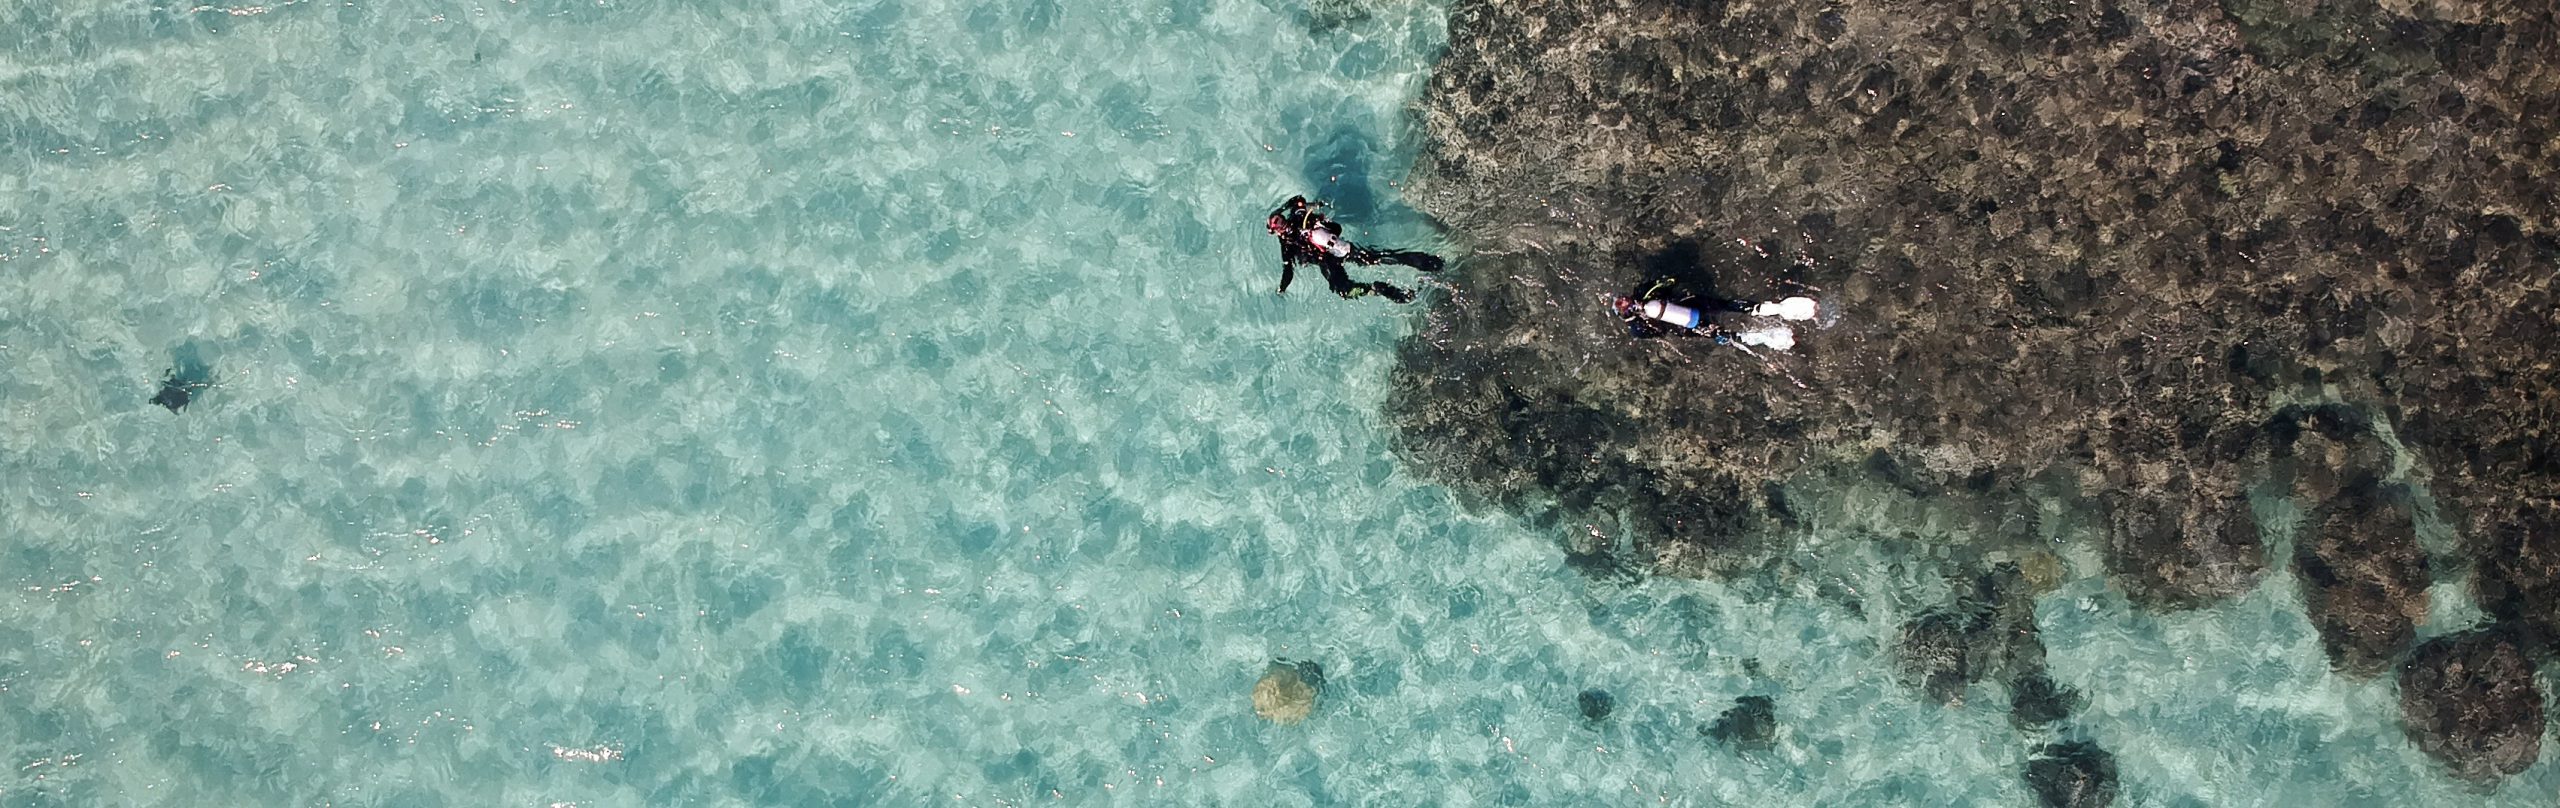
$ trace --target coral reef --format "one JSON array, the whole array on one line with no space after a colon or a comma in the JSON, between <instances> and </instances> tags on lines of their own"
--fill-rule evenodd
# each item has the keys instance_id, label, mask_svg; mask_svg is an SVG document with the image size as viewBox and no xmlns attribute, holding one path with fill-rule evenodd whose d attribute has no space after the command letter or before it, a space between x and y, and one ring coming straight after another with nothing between
<instances>
[{"instance_id":1,"label":"coral reef","mask_svg":"<svg viewBox=\"0 0 2560 808\"><path fill-rule=\"evenodd\" d=\"M2436 638L2420 646L2401 670L2399 684L2404 726L2413 743L2448 766L2458 778L2483 783L2522 772L2537 760L2546 726L2543 697L2535 682L2535 667L2513 641L2497 632L2475 630Z\"/></svg>"},{"instance_id":2,"label":"coral reef","mask_svg":"<svg viewBox=\"0 0 2560 808\"><path fill-rule=\"evenodd\" d=\"M2514 510L2505 523L2481 530L2476 564L2471 581L2475 599L2489 614L2517 632L2528 647L2549 650L2560 633L2560 600L2560 523L2555 523L2553 509L2548 503L2536 503Z\"/></svg>"},{"instance_id":3,"label":"coral reef","mask_svg":"<svg viewBox=\"0 0 2560 808\"><path fill-rule=\"evenodd\" d=\"M2410 644L2427 611L2428 563L2416 540L2404 493L2365 481L2326 499L2304 526L2296 543L2294 564L2306 611L2335 667L2358 677L2381 673Z\"/></svg>"},{"instance_id":4,"label":"coral reef","mask_svg":"<svg viewBox=\"0 0 2560 808\"><path fill-rule=\"evenodd\" d=\"M1575 568L1596 575L1746 576L1785 568L1802 536L1872 536L1961 571L2079 541L2093 544L2112 588L2151 611L2203 607L2250 591L2274 564L2289 563L2332 664L2348 675L2376 675L2409 656L2434 574L2463 575L2483 609L2526 658L2548 658L2560 637L2559 448L2553 417L2560 365L2541 358L2560 331L2560 115L2560 7L2526 0L1882 0L1820 3L1456 0L1449 42L1418 110L1423 145L1405 195L1470 250L1449 298L1403 346L1387 409L1413 467L1558 534ZM2007 684L2015 723L2042 731L2077 702L2009 632L2018 595L1976 592L1906 623L1896 648L1905 681L1927 697L1954 702L1984 679ZM1725 298L1820 297L1825 316L1790 353L1747 352L1698 339L1630 340L1603 302L1642 279L1662 276ZM2049 804L2105 804L2114 789L2105 753L2062 744L2029 770ZM2261 514L2306 512L2300 526L2259 524ZM2421 541L2440 521L2452 547Z\"/></svg>"},{"instance_id":5,"label":"coral reef","mask_svg":"<svg viewBox=\"0 0 2560 808\"><path fill-rule=\"evenodd\" d=\"M2111 578L2137 602L2160 609L2201 605L2249 589L2266 566L2244 494L2269 463L2269 421L2295 401L2325 402L2389 425L2450 510L2481 526L2509 523L2520 503L2547 500L2560 464L2540 440L2560 366L2525 361L2555 329L2547 278L2560 253L2550 170L2560 155L2560 123L2531 111L2560 107L2560 25L2547 5L2516 3L1885 2L1856 4L1602 2L1564 5L1468 0L1453 8L1450 51L1434 72L1420 116L1426 142L1407 196L1475 249L1457 296L1406 343L1390 408L1416 467L1543 523L1588 522L1624 537L1618 554L1657 573L1716 576L1756 568L1786 549L1807 480L1850 481L1946 507L1938 531L1979 547L2043 537L2006 521L2023 500L2067 501L2106 549ZM1840 319L1789 354L1751 355L1698 341L1630 342L1599 302L1641 277L1668 274L1729 297L1814 293Z\"/></svg>"},{"instance_id":6,"label":"coral reef","mask_svg":"<svg viewBox=\"0 0 2560 808\"><path fill-rule=\"evenodd\" d=\"M2162 486L2165 501L2132 497L2114 497L2107 508L2104 552L2111 581L2135 603L2162 610L2194 607L2241 594L2253 587L2266 568L2260 532L2245 498L2236 494L2201 495L2188 489L2182 476Z\"/></svg>"}]
</instances>

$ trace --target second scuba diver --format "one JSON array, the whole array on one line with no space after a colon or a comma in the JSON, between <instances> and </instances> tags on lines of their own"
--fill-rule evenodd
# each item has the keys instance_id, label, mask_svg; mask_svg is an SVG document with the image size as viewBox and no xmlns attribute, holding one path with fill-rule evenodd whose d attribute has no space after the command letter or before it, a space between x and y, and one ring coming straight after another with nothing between
<instances>
[{"instance_id":1,"label":"second scuba diver","mask_svg":"<svg viewBox=\"0 0 2560 808\"><path fill-rule=\"evenodd\" d=\"M1730 342L1731 331L1712 320L1711 315L1718 312L1748 313L1752 307L1745 302L1680 293L1677 280L1666 277L1654 280L1627 296L1618 296L1613 301L1613 310L1627 324L1630 336L1637 338L1658 338L1677 330L1714 338L1719 343Z\"/></svg>"},{"instance_id":2,"label":"second scuba diver","mask_svg":"<svg viewBox=\"0 0 2560 808\"><path fill-rule=\"evenodd\" d=\"M1315 210L1320 203L1311 203L1303 196L1294 196L1269 215L1266 228L1280 241L1283 270L1278 292L1285 293L1294 278L1296 264L1315 263L1333 292L1347 300L1375 293L1397 303L1410 303L1414 293L1384 281L1353 281L1346 272L1345 262L1373 265L1384 263L1402 264L1424 272L1437 272L1444 266L1442 258L1419 251L1374 249L1357 245L1344 238L1342 226Z\"/></svg>"},{"instance_id":3,"label":"second scuba diver","mask_svg":"<svg viewBox=\"0 0 2560 808\"><path fill-rule=\"evenodd\" d=\"M1790 321L1810 321L1818 315L1818 302L1802 296L1755 304L1700 295L1681 294L1676 279L1660 278L1640 288L1632 295L1614 297L1611 309L1626 323L1632 338L1656 338L1680 331L1713 338L1717 344L1739 344L1787 351L1795 345L1793 329L1785 324ZM1734 314L1759 319L1755 322L1746 320L1740 328L1730 321Z\"/></svg>"}]
</instances>

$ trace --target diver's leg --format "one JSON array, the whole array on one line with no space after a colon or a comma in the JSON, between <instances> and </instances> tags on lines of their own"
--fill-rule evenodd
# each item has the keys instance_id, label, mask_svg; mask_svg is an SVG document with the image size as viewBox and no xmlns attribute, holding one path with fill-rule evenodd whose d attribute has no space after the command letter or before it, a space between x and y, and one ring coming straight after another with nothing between
<instances>
[{"instance_id":1,"label":"diver's leg","mask_svg":"<svg viewBox=\"0 0 2560 808\"><path fill-rule=\"evenodd\" d=\"M1336 294L1344 298L1355 298L1363 296L1370 292L1368 284L1355 282L1350 279L1341 261L1329 259L1319 262L1320 270L1330 289Z\"/></svg>"},{"instance_id":2,"label":"diver's leg","mask_svg":"<svg viewBox=\"0 0 2560 808\"><path fill-rule=\"evenodd\" d=\"M1382 250L1356 246L1348 257L1352 260L1364 265L1375 265L1385 263L1399 264L1426 272L1437 272L1444 266L1440 257L1425 252L1405 250Z\"/></svg>"},{"instance_id":3,"label":"diver's leg","mask_svg":"<svg viewBox=\"0 0 2560 808\"><path fill-rule=\"evenodd\" d=\"M1373 293L1398 303L1408 303L1414 299L1411 292L1384 281L1370 281L1364 282L1351 280L1340 261L1330 261L1321 265L1329 286L1339 295L1347 299L1362 297Z\"/></svg>"},{"instance_id":4,"label":"diver's leg","mask_svg":"<svg viewBox=\"0 0 2560 808\"><path fill-rule=\"evenodd\" d=\"M1325 261L1317 266L1324 266L1324 284L1334 287L1334 294L1339 294L1346 299L1354 297L1366 297L1372 291L1381 291L1365 281L1352 281L1352 275L1347 271L1341 271L1341 262L1337 257L1335 261Z\"/></svg>"},{"instance_id":5,"label":"diver's leg","mask_svg":"<svg viewBox=\"0 0 2560 808\"><path fill-rule=\"evenodd\" d=\"M1715 311L1741 313L1749 313L1753 307L1752 303L1737 299L1728 299L1710 295L1699 295L1675 302L1700 311Z\"/></svg>"},{"instance_id":6,"label":"diver's leg","mask_svg":"<svg viewBox=\"0 0 2560 808\"><path fill-rule=\"evenodd\" d=\"M1423 272L1439 272L1444 266L1444 260L1435 255L1418 251L1396 250L1386 252L1382 256L1385 260L1404 265Z\"/></svg>"}]
</instances>

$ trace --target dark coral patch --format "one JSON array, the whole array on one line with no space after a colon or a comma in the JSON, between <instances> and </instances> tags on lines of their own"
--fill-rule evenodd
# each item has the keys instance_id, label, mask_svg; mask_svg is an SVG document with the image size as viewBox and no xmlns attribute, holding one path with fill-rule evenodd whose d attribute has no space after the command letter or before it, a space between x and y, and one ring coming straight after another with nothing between
<instances>
[{"instance_id":1,"label":"dark coral patch","mask_svg":"<svg viewBox=\"0 0 2560 808\"><path fill-rule=\"evenodd\" d=\"M1739 698L1710 725L1701 730L1706 736L1738 750L1749 751L1770 749L1775 746L1778 731L1773 700L1765 696L1744 696Z\"/></svg>"},{"instance_id":2,"label":"dark coral patch","mask_svg":"<svg viewBox=\"0 0 2560 808\"><path fill-rule=\"evenodd\" d=\"M2400 671L2399 686L2404 727L2413 744L2445 764L2460 779L2485 783L2523 772L2537 761L2546 724L2544 698L2535 681L2535 665L2511 638L2499 632L2476 630L2436 638L2420 646Z\"/></svg>"},{"instance_id":3,"label":"dark coral patch","mask_svg":"<svg viewBox=\"0 0 2560 808\"><path fill-rule=\"evenodd\" d=\"M2375 485L2369 480L2354 484L2320 505L2296 538L2295 567L2307 613L2334 667L2353 676L2370 676L2381 672L2411 643L2428 610L2428 560L2417 540L2403 490Z\"/></svg>"},{"instance_id":4,"label":"dark coral patch","mask_svg":"<svg viewBox=\"0 0 2560 808\"><path fill-rule=\"evenodd\" d=\"M2026 771L2027 783L2042 805L2048 808L2105 808L2114 802L2119 793L2118 769L2113 755L2087 741L2072 741L2046 745L2028 764Z\"/></svg>"}]
</instances>

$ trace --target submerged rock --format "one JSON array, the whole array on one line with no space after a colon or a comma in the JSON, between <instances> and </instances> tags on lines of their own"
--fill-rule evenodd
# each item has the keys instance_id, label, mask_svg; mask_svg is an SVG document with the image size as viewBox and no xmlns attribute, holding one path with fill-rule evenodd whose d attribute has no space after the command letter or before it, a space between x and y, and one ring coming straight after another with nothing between
<instances>
[{"instance_id":1,"label":"submerged rock","mask_svg":"<svg viewBox=\"0 0 2560 808\"><path fill-rule=\"evenodd\" d=\"M2554 650L2555 640L2560 640L2560 523L2549 504L2533 503L2522 507L2509 521L2486 531L2478 543L2485 547L2470 579L2474 595L2483 610L2517 633L2519 643L2547 654Z\"/></svg>"},{"instance_id":2,"label":"submerged rock","mask_svg":"<svg viewBox=\"0 0 2560 808\"><path fill-rule=\"evenodd\" d=\"M1309 717L1317 705L1323 685L1324 678L1321 666L1309 661L1274 660L1267 667L1265 672L1252 691L1252 701L1255 713L1263 719L1284 725L1297 723Z\"/></svg>"},{"instance_id":3,"label":"submerged rock","mask_svg":"<svg viewBox=\"0 0 2560 808\"><path fill-rule=\"evenodd\" d=\"M2295 567L2307 616L2317 631L2334 668L2356 677L2380 674L2411 643L2428 610L2428 562L2408 510L2405 490L2380 485L2368 478L2347 487L2315 510L2296 538Z\"/></svg>"},{"instance_id":4,"label":"submerged rock","mask_svg":"<svg viewBox=\"0 0 2560 808\"><path fill-rule=\"evenodd\" d=\"M1595 688L1582 691L1577 697L1577 707L1584 718L1594 721L1605 720L1613 714L1615 705L1613 696L1604 690Z\"/></svg>"},{"instance_id":5,"label":"submerged rock","mask_svg":"<svg viewBox=\"0 0 2560 808\"><path fill-rule=\"evenodd\" d=\"M2045 673L2041 671L2017 677L2011 684L2011 722L2022 729L2044 726L2066 718L2081 705L2082 699L2077 690L2056 682Z\"/></svg>"},{"instance_id":6,"label":"submerged rock","mask_svg":"<svg viewBox=\"0 0 2560 808\"><path fill-rule=\"evenodd\" d=\"M191 374L183 375L173 368L167 372L156 394L150 399L150 403L164 407L173 413L180 413L190 404L195 393L211 386L212 381L196 378Z\"/></svg>"},{"instance_id":7,"label":"submerged rock","mask_svg":"<svg viewBox=\"0 0 2560 808\"><path fill-rule=\"evenodd\" d=\"M2105 552L2110 580L2136 604L2156 610L2191 608L2242 595L2253 587L2266 569L2265 553L2258 526L2244 497L2230 496L2197 500L2190 494L2187 503L2122 500L2110 508Z\"/></svg>"},{"instance_id":8,"label":"submerged rock","mask_svg":"<svg viewBox=\"0 0 2560 808\"><path fill-rule=\"evenodd\" d=\"M1310 29L1320 33L1342 28L1362 22L1370 18L1371 12L1365 0L1305 0L1305 20Z\"/></svg>"},{"instance_id":9,"label":"submerged rock","mask_svg":"<svg viewBox=\"0 0 2560 808\"><path fill-rule=\"evenodd\" d=\"M2015 565L2003 563L1975 577L1953 602L1927 611L1903 625L1893 651L1898 678L1906 685L1943 704L1963 704L1975 682L1998 681L2010 690L2012 721L2024 726L2040 725L2061 719L2078 706L2078 692L2051 680L2034 615L2033 588Z\"/></svg>"},{"instance_id":10,"label":"submerged rock","mask_svg":"<svg viewBox=\"0 0 2560 808\"><path fill-rule=\"evenodd\" d=\"M2399 678L2400 700L2405 730L2414 744L2449 767L2462 780L2484 783L2523 772L2538 760L2542 736L2546 730L2543 695L2535 683L2535 665L2509 637L2492 630L2474 630L2436 638L2420 646L2402 667Z\"/></svg>"},{"instance_id":11,"label":"submerged rock","mask_svg":"<svg viewBox=\"0 0 2560 808\"><path fill-rule=\"evenodd\" d=\"M1971 610L1940 608L1926 612L1903 625L1895 648L1897 667L1902 682L1942 704L1960 704L1972 684L1988 674L1997 651L1984 642L1987 622Z\"/></svg>"},{"instance_id":12,"label":"submerged rock","mask_svg":"<svg viewBox=\"0 0 2560 808\"><path fill-rule=\"evenodd\" d=\"M2112 754L2087 741L2070 741L2045 745L2027 765L2025 775L2029 787L2045 808L2103 808L2112 804L2119 792L2117 765Z\"/></svg>"},{"instance_id":13,"label":"submerged rock","mask_svg":"<svg viewBox=\"0 0 2560 808\"><path fill-rule=\"evenodd\" d=\"M1756 696L1741 696L1710 725L1701 729L1704 735L1739 750L1750 751L1765 750L1774 747L1777 735L1777 725L1772 698Z\"/></svg>"},{"instance_id":14,"label":"submerged rock","mask_svg":"<svg viewBox=\"0 0 2560 808\"><path fill-rule=\"evenodd\" d=\"M2059 556L2050 551L2040 549L2022 555L2017 561L2023 577L2034 594L2039 596L2055 591L2064 583L2069 573L2069 567Z\"/></svg>"},{"instance_id":15,"label":"submerged rock","mask_svg":"<svg viewBox=\"0 0 2560 808\"><path fill-rule=\"evenodd\" d=\"M2389 450L2372 433L2371 418L2361 411L2339 403L2314 407L2294 406L2281 409L2270 419L2267 430L2280 479L2288 479L2297 497L2315 503L2333 499L2350 487L2387 474L2393 463Z\"/></svg>"}]
</instances>

